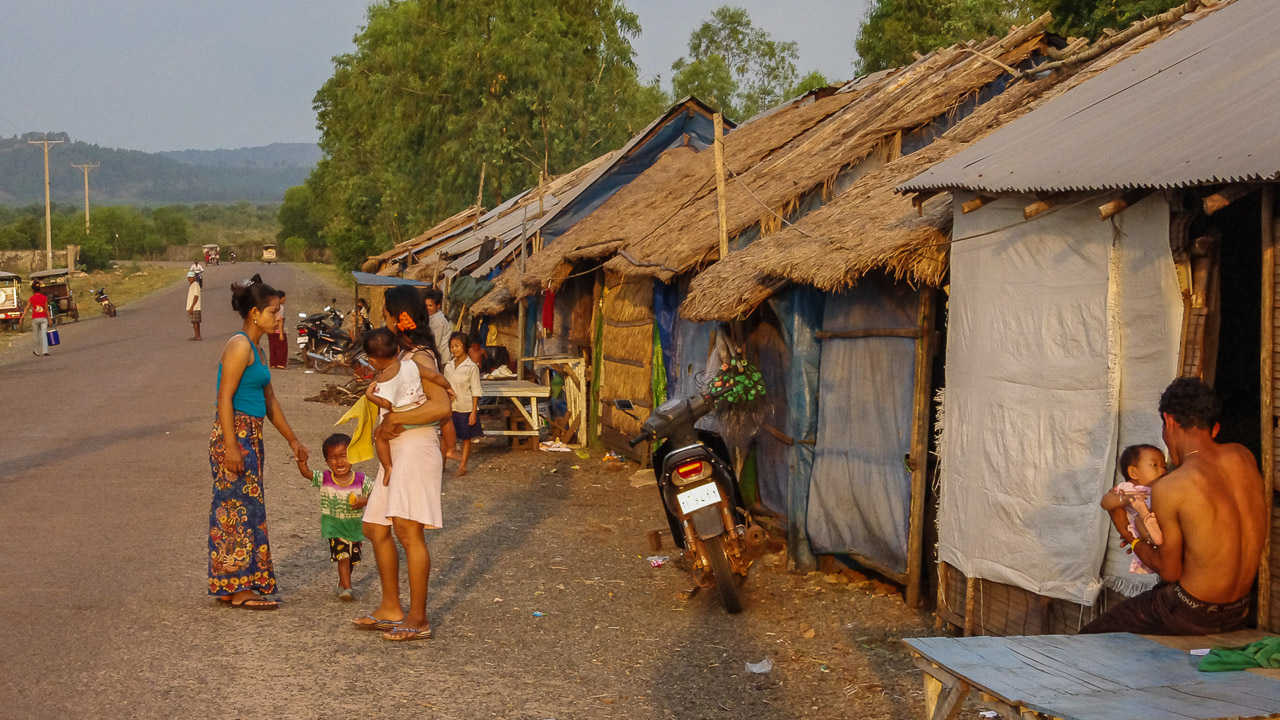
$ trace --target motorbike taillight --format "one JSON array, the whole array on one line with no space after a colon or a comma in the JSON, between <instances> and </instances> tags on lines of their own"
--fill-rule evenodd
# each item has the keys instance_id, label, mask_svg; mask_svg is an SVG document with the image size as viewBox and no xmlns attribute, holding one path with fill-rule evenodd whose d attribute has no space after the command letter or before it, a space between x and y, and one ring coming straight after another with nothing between
<instances>
[{"instance_id":1,"label":"motorbike taillight","mask_svg":"<svg viewBox=\"0 0 1280 720\"><path fill-rule=\"evenodd\" d=\"M677 485L683 485L709 476L711 472L711 468L710 464L700 460L695 460L680 465L675 468L675 476L673 479Z\"/></svg>"}]
</instances>

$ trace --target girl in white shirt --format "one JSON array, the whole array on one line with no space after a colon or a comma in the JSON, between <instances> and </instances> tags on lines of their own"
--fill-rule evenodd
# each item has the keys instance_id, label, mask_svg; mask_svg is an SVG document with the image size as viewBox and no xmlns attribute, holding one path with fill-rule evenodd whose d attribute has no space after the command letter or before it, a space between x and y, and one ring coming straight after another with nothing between
<instances>
[{"instance_id":1,"label":"girl in white shirt","mask_svg":"<svg viewBox=\"0 0 1280 720\"><path fill-rule=\"evenodd\" d=\"M461 463L454 477L460 477L466 474L472 439L483 436L483 431L478 419L478 398L482 396L479 368L468 355L469 342L466 333L456 332L449 337L449 347L452 358L444 367L444 375L456 394L452 407L452 419L457 438L462 444Z\"/></svg>"}]
</instances>

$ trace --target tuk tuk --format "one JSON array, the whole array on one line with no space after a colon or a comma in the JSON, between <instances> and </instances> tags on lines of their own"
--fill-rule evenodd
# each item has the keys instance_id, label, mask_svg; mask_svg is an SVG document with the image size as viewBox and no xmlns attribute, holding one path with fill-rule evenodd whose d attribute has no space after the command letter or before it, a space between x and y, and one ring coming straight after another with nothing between
<instances>
[{"instance_id":1,"label":"tuk tuk","mask_svg":"<svg viewBox=\"0 0 1280 720\"><path fill-rule=\"evenodd\" d=\"M24 304L21 298L21 289L22 281L20 276L8 272L0 271L0 323L4 328L12 330L17 329Z\"/></svg>"},{"instance_id":2,"label":"tuk tuk","mask_svg":"<svg viewBox=\"0 0 1280 720\"><path fill-rule=\"evenodd\" d=\"M265 263L270 264L277 261L276 244L274 243L263 243L262 260Z\"/></svg>"},{"instance_id":3,"label":"tuk tuk","mask_svg":"<svg viewBox=\"0 0 1280 720\"><path fill-rule=\"evenodd\" d=\"M48 297L52 321L56 323L60 315L67 315L73 320L78 322L79 316L78 307L75 301L73 292L69 283L69 269L63 268L30 273L31 280L40 282L40 291Z\"/></svg>"},{"instance_id":4,"label":"tuk tuk","mask_svg":"<svg viewBox=\"0 0 1280 720\"><path fill-rule=\"evenodd\" d=\"M220 261L220 247L216 244L204 244L202 248L206 264L213 265L218 265Z\"/></svg>"}]
</instances>

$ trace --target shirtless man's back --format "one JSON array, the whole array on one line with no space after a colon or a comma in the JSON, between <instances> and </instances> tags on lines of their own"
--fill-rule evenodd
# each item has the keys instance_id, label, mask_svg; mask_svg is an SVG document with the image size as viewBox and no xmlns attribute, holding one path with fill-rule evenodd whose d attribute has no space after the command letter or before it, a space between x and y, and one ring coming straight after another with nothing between
<instances>
[{"instance_id":1,"label":"shirtless man's back","mask_svg":"<svg viewBox=\"0 0 1280 720\"><path fill-rule=\"evenodd\" d=\"M1212 390L1196 379L1182 378L1174 381L1161 397L1160 410L1164 425L1163 436L1176 469L1153 485L1151 507L1163 533L1163 543L1137 542L1132 549L1142 561L1161 575L1162 584L1121 604L1085 627L1082 632L1131 632L1161 634L1206 634L1243 628L1268 526L1268 511L1263 494L1263 482L1252 454L1240 444L1218 444L1213 438L1217 425L1217 402Z\"/></svg>"}]
</instances>

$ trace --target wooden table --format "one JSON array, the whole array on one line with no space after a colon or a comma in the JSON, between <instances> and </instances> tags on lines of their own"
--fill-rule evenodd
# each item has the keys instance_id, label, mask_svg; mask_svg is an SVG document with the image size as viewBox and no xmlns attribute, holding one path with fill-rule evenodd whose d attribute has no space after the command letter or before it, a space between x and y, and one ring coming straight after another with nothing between
<instances>
[{"instance_id":1,"label":"wooden table","mask_svg":"<svg viewBox=\"0 0 1280 720\"><path fill-rule=\"evenodd\" d=\"M1185 637L1146 636L1131 634L905 638L925 676L926 716L935 720L954 718L966 697L1006 718L1059 718L1063 720L1172 720L1271 717L1280 712L1280 670L1253 670L1245 672L1200 673L1195 667L1201 658L1189 654L1189 649L1223 645L1244 645L1266 636L1255 629L1220 635Z\"/></svg>"},{"instance_id":2,"label":"wooden table","mask_svg":"<svg viewBox=\"0 0 1280 720\"><path fill-rule=\"evenodd\" d=\"M484 397L507 398L518 410L529 426L530 430L519 430L503 428L498 430L484 429L485 435L508 436L539 436L540 421L537 408L537 399L550 397L550 387L523 380L481 380L480 384ZM527 398L528 407L524 406Z\"/></svg>"},{"instance_id":3,"label":"wooden table","mask_svg":"<svg viewBox=\"0 0 1280 720\"><path fill-rule=\"evenodd\" d=\"M564 355L532 358L535 370L554 370L564 377L564 393L566 404L565 422L573 441L569 445L573 447L586 447L587 414L588 369L584 358Z\"/></svg>"}]
</instances>

